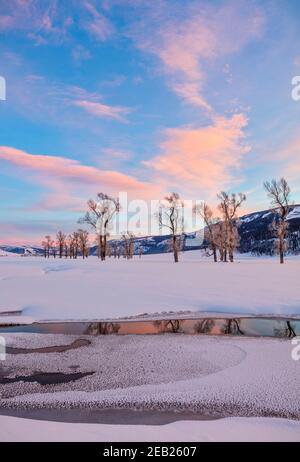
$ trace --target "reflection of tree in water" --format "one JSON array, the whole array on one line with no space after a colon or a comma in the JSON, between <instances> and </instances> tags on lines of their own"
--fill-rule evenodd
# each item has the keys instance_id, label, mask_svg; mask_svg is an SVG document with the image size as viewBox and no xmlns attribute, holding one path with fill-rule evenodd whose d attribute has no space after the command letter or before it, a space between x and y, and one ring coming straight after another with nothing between
<instances>
[{"instance_id":1,"label":"reflection of tree in water","mask_svg":"<svg viewBox=\"0 0 300 462\"><path fill-rule=\"evenodd\" d=\"M103 322L99 322L101 323L91 323L88 327L85 333L85 334L90 335L100 335L117 334L121 326L117 323Z\"/></svg>"},{"instance_id":2,"label":"reflection of tree in water","mask_svg":"<svg viewBox=\"0 0 300 462\"><path fill-rule=\"evenodd\" d=\"M215 325L215 320L213 319L204 319L199 321L194 325L194 329L195 333L202 334L206 334L211 332Z\"/></svg>"},{"instance_id":3,"label":"reflection of tree in water","mask_svg":"<svg viewBox=\"0 0 300 462\"><path fill-rule=\"evenodd\" d=\"M290 321L288 320L286 321L285 321L284 325L280 327L274 327L273 331L275 337L287 338L291 338L296 337L297 334L296 333Z\"/></svg>"},{"instance_id":4,"label":"reflection of tree in water","mask_svg":"<svg viewBox=\"0 0 300 462\"><path fill-rule=\"evenodd\" d=\"M225 334L238 335L244 335L244 331L241 330L240 325L241 320L239 319L226 319L225 321L224 319L224 324L221 328L221 333Z\"/></svg>"},{"instance_id":5,"label":"reflection of tree in water","mask_svg":"<svg viewBox=\"0 0 300 462\"><path fill-rule=\"evenodd\" d=\"M184 322L184 320L172 319L170 320L157 320L153 322L153 325L158 331L163 332L168 332L177 333L182 331L182 325Z\"/></svg>"}]
</instances>

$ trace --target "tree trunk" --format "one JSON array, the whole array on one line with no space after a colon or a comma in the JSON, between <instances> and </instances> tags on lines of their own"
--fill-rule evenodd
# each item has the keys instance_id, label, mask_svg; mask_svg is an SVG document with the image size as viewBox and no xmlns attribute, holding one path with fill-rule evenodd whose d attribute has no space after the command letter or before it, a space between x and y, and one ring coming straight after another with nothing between
<instances>
[{"instance_id":1,"label":"tree trunk","mask_svg":"<svg viewBox=\"0 0 300 462\"><path fill-rule=\"evenodd\" d=\"M101 256L101 236L99 233L98 240L98 244L97 255L99 259Z\"/></svg>"},{"instance_id":2,"label":"tree trunk","mask_svg":"<svg viewBox=\"0 0 300 462\"><path fill-rule=\"evenodd\" d=\"M177 263L178 261L178 256L177 241L176 236L173 235L173 246L174 262Z\"/></svg>"},{"instance_id":3,"label":"tree trunk","mask_svg":"<svg viewBox=\"0 0 300 462\"><path fill-rule=\"evenodd\" d=\"M217 259L217 250L215 245L213 245L212 248L213 252L214 262L215 262L219 261Z\"/></svg>"},{"instance_id":4,"label":"tree trunk","mask_svg":"<svg viewBox=\"0 0 300 462\"><path fill-rule=\"evenodd\" d=\"M103 262L106 258L107 243L107 239L106 232L103 238L103 247L102 256L102 260Z\"/></svg>"},{"instance_id":5,"label":"tree trunk","mask_svg":"<svg viewBox=\"0 0 300 462\"><path fill-rule=\"evenodd\" d=\"M280 257L280 264L283 264L284 262L284 245L282 237L280 237L279 249Z\"/></svg>"}]
</instances>

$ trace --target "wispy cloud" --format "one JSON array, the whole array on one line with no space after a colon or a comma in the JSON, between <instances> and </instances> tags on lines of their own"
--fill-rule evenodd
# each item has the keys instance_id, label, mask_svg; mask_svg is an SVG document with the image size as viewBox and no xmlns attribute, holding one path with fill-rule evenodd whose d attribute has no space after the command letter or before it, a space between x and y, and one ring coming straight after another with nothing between
<instances>
[{"instance_id":1,"label":"wispy cloud","mask_svg":"<svg viewBox=\"0 0 300 462\"><path fill-rule=\"evenodd\" d=\"M56 42L60 42L63 36L67 34L68 30L72 23L71 19L66 8L56 0L50 0L43 3L30 0L26 1L22 0L11 0L4 5L2 3L2 15L0 15L0 30L24 33L28 38L33 40L38 44L48 43L49 40Z\"/></svg>"},{"instance_id":2,"label":"wispy cloud","mask_svg":"<svg viewBox=\"0 0 300 462\"><path fill-rule=\"evenodd\" d=\"M90 15L91 19L84 22L84 26L87 31L95 38L101 41L108 39L114 32L114 28L110 21L105 17L103 13L101 13L93 3L89 1L84 1L82 4L83 6Z\"/></svg>"},{"instance_id":3,"label":"wispy cloud","mask_svg":"<svg viewBox=\"0 0 300 462\"><path fill-rule=\"evenodd\" d=\"M75 37L74 30L79 29L86 32L91 35L97 40L103 41L109 38L112 34L114 30L113 26L107 17L100 10L99 5L93 0L88 0L81 2L77 0L68 0L68 2L62 2L58 0L48 0L43 2L39 2L34 0L11 0L8 2L2 2L1 6L0 21L0 31L21 33L33 41L38 45L48 44L49 42L58 44L64 41Z\"/></svg>"},{"instance_id":4,"label":"wispy cloud","mask_svg":"<svg viewBox=\"0 0 300 462\"><path fill-rule=\"evenodd\" d=\"M72 50L72 57L75 63L81 63L82 61L86 61L92 58L92 56L89 50L85 47L80 44L77 44Z\"/></svg>"},{"instance_id":5,"label":"wispy cloud","mask_svg":"<svg viewBox=\"0 0 300 462\"><path fill-rule=\"evenodd\" d=\"M73 102L74 105L79 107L83 109L89 113L97 117L104 118L113 119L117 120L121 122L126 122L126 116L130 113L130 109L125 107L119 106L112 106L98 102L83 100L78 100Z\"/></svg>"},{"instance_id":6,"label":"wispy cloud","mask_svg":"<svg viewBox=\"0 0 300 462\"><path fill-rule=\"evenodd\" d=\"M143 50L153 54L159 58L164 72L167 78L167 84L175 93L189 103L204 109L208 112L212 110L204 91L204 87L207 80L207 66L211 66L219 58L239 51L252 40L261 36L263 30L264 18L260 8L251 3L251 7L243 0L238 3L234 2L225 2L223 6L217 5L191 2L182 9L181 4L177 13L170 17L149 14L149 23L147 18L140 22L139 27L135 27L132 34L138 46Z\"/></svg>"},{"instance_id":7,"label":"wispy cloud","mask_svg":"<svg viewBox=\"0 0 300 462\"><path fill-rule=\"evenodd\" d=\"M5 58L5 76L10 85L14 89L10 93L7 104L26 118L45 121L49 124L63 125L79 127L87 127L90 131L93 127L91 119L86 117L83 111L87 112L95 117L125 123L127 122L127 117L131 111L131 108L118 105L110 105L105 102L103 95L97 92L89 91L79 86L66 84L64 81L56 81L51 79L46 75L41 75L34 72L31 65L25 60L21 61L17 54L6 53ZM75 107L83 110L76 110Z\"/></svg>"}]
</instances>

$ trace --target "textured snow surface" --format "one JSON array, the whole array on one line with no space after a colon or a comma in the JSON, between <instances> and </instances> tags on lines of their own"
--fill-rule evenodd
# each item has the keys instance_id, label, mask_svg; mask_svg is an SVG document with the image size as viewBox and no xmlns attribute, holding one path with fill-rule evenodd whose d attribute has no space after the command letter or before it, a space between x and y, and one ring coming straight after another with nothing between
<instances>
[{"instance_id":1,"label":"textured snow surface","mask_svg":"<svg viewBox=\"0 0 300 462\"><path fill-rule=\"evenodd\" d=\"M190 336L178 334L136 336L132 335L88 337L91 341L91 345L62 353L13 355L8 355L6 361L1 364L2 369L1 374L6 376L29 375L36 371L51 372L84 372L95 371L95 374L67 384L43 386L36 383L19 382L10 384L0 385L1 396L0 407L66 407L127 408L177 410L190 410L204 414L227 416L274 416L300 419L300 398L299 391L300 361L294 361L291 357L292 346L290 340L222 337ZM30 334L5 334L8 346L30 348L71 343L77 337L73 336Z\"/></svg>"},{"instance_id":2,"label":"textured snow surface","mask_svg":"<svg viewBox=\"0 0 300 462\"><path fill-rule=\"evenodd\" d=\"M212 421L180 421L161 426L86 424L77 424L40 421L0 416L0 442L7 442L46 442L60 442L69 441L74 442L78 441L97 442L104 441L108 442L119 441L128 442L132 441L161 442L188 441L192 442L227 441L259 441L300 442L300 422L273 418L229 418Z\"/></svg>"},{"instance_id":3,"label":"textured snow surface","mask_svg":"<svg viewBox=\"0 0 300 462\"><path fill-rule=\"evenodd\" d=\"M46 260L40 257L20 257L0 258L0 312L22 310L24 316L39 319L100 319L133 316L142 313L156 313L172 311L192 311L265 315L300 315L300 301L299 278L300 258L290 256L285 265L280 265L277 258L259 258L239 257L234 264L222 263L215 264L209 259L201 257L198 251L184 253L178 265L173 263L171 254L145 256L128 261L111 259L102 263L95 257L91 257L86 261L79 260L54 259Z\"/></svg>"}]
</instances>

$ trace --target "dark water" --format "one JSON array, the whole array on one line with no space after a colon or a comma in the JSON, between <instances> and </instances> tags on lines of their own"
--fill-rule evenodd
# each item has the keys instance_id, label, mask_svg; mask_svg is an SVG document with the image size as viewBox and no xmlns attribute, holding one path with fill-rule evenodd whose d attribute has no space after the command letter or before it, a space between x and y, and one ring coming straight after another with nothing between
<instances>
[{"instance_id":1,"label":"dark water","mask_svg":"<svg viewBox=\"0 0 300 462\"><path fill-rule=\"evenodd\" d=\"M114 334L118 335L131 334L153 334L174 333L195 334L218 335L227 335L263 337L291 338L300 335L300 320L279 318L238 318L223 318L181 319L168 319L157 321L137 321L107 322L66 322L44 323L34 323L30 325L0 327L0 333L8 332L58 334L93 335L105 335Z\"/></svg>"},{"instance_id":2,"label":"dark water","mask_svg":"<svg viewBox=\"0 0 300 462\"><path fill-rule=\"evenodd\" d=\"M90 345L91 343L89 340L85 339L77 339L69 345L63 345L44 347L27 349L27 348L6 347L6 353L11 354L23 354L42 353L65 352L72 349L75 349Z\"/></svg>"},{"instance_id":3,"label":"dark water","mask_svg":"<svg viewBox=\"0 0 300 462\"><path fill-rule=\"evenodd\" d=\"M89 423L127 425L165 425L176 421L189 420L213 420L225 417L219 414L203 415L199 413L187 412L161 411L118 409L103 409L83 408L61 409L50 409L44 408L42 409L0 409L0 415L3 415L28 419L75 423Z\"/></svg>"},{"instance_id":4,"label":"dark water","mask_svg":"<svg viewBox=\"0 0 300 462\"><path fill-rule=\"evenodd\" d=\"M36 382L42 385L53 385L57 384L66 383L78 380L86 376L93 374L95 372L90 372L80 373L82 372L67 374L55 372L40 372L27 376L16 376L12 378L8 377L0 377L0 384L8 384L18 382Z\"/></svg>"}]
</instances>

